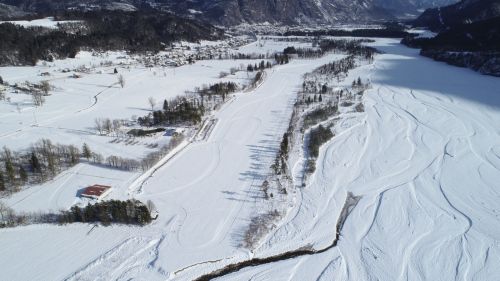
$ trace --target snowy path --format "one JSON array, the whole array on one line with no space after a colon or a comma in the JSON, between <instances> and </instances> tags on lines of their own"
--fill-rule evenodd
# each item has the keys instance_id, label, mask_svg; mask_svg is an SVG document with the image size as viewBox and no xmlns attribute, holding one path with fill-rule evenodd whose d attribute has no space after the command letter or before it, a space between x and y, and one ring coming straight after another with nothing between
<instances>
[{"instance_id":1,"label":"snowy path","mask_svg":"<svg viewBox=\"0 0 500 281\"><path fill-rule=\"evenodd\" d=\"M417 51L400 46L393 40L379 40L375 45L387 54L378 55L374 66L353 72L353 78L362 75L371 79L374 88L365 95L366 113L358 117L356 122L348 118L336 126L337 137L322 149L317 171L311 184L303 190L300 204L289 218L289 222L272 237L262 252L274 252L298 244L326 244L345 194L349 191L363 197L346 222L337 248L319 256L307 257L243 271L220 280L377 280L498 280L500 276L498 265L500 261L500 190L497 184L500 178L500 127L500 80L419 57Z\"/></svg>"}]
</instances>

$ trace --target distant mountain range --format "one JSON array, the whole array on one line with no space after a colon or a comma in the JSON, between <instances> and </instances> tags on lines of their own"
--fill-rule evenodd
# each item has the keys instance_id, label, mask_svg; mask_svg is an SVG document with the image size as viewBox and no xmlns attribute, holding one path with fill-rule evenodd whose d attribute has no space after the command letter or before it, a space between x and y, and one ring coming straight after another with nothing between
<instances>
[{"instance_id":1,"label":"distant mountain range","mask_svg":"<svg viewBox=\"0 0 500 281\"><path fill-rule=\"evenodd\" d=\"M500 0L464 0L460 2L446 7L429 9L427 10L413 22L413 25L430 28L436 30L443 30L453 26L475 22L494 18L500 16Z\"/></svg>"},{"instance_id":2,"label":"distant mountain range","mask_svg":"<svg viewBox=\"0 0 500 281\"><path fill-rule=\"evenodd\" d=\"M0 6L0 17L20 16L13 11L35 13L48 13L58 10L94 10L98 9L115 10L156 10L169 11L185 17L200 19L214 24L231 25L242 23L261 23L265 22L290 24L311 23L362 23L406 17L418 15L423 9L445 5L456 2L456 0L192 0L188 1L182 0L0 0L4 5Z\"/></svg>"},{"instance_id":3,"label":"distant mountain range","mask_svg":"<svg viewBox=\"0 0 500 281\"><path fill-rule=\"evenodd\" d=\"M372 0L352 0L348 1L342 0L201 0L186 2L184 7L178 5L179 1L169 0L170 7L179 13L192 13L209 21L220 24L229 25L241 23L260 23L264 22L293 24L300 23L360 22L373 21L393 18L393 16L385 10L374 5Z\"/></svg>"}]
</instances>

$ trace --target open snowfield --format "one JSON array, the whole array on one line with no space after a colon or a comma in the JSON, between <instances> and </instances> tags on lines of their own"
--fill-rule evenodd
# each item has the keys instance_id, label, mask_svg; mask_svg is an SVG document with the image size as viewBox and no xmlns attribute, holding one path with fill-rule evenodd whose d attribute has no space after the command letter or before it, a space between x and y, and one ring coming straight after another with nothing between
<instances>
[{"instance_id":1,"label":"open snowfield","mask_svg":"<svg viewBox=\"0 0 500 281\"><path fill-rule=\"evenodd\" d=\"M20 84L26 81L35 82L46 80L55 88L42 107L35 107L29 94L13 93L7 95L11 101L0 101L0 125L2 129L0 136L1 143L13 150L25 149L38 139L46 138L58 143L80 145L86 142L91 148L96 146L103 155L126 155L140 157L149 150L143 146L150 143L143 141L136 145L131 146L123 144L111 143L115 136L98 136L94 128L95 118L105 118L130 120L134 117L144 116L152 110L147 99L152 96L157 102L156 109L160 109L164 100L185 95L185 91L192 91L197 87L219 81L219 73L249 62L244 60L234 61L230 60L220 61L202 61L192 65L188 65L177 68L146 68L139 65L131 64L130 59L119 53L113 53L106 57L93 56L89 53L84 53L73 59L69 59L46 65L41 64L35 67L0 67L0 76L11 85ZM239 72L224 79L230 81L245 83L248 79L245 72ZM90 74L74 71L63 73L63 69L77 69L82 66L91 69ZM118 75L112 74L115 67L125 80L125 88L118 86ZM112 66L101 66L100 63L111 59L117 64ZM69 77L76 73L83 77L77 79ZM50 76L41 77L40 73L50 73Z\"/></svg>"},{"instance_id":2,"label":"open snowfield","mask_svg":"<svg viewBox=\"0 0 500 281\"><path fill-rule=\"evenodd\" d=\"M479 75L469 70L452 67L419 57L416 50L405 48L393 40L377 40L374 46L387 53L378 56L374 64L363 71L372 81L373 87L365 96L366 114L356 118L346 116L335 128L337 136L323 148L316 173L309 186L302 190L301 200L289 217L288 222L271 237L263 252L312 242L318 249L329 243L334 233L334 223L347 192L352 192L362 198L344 225L338 247L319 255L294 259L256 268L247 269L220 280L496 280L500 278L498 267L500 260L500 209L497 202L500 197L497 183L500 176L500 158L498 154L500 139L498 124L500 120L500 81L496 78Z\"/></svg>"},{"instance_id":3,"label":"open snowfield","mask_svg":"<svg viewBox=\"0 0 500 281\"><path fill-rule=\"evenodd\" d=\"M77 23L80 21L55 21L53 17L46 17L48 18L37 19L29 21L28 20L20 21L5 21L11 23L25 27L35 27L54 28L58 28L59 23L60 24L69 23ZM0 24L5 22L0 20Z\"/></svg>"},{"instance_id":4,"label":"open snowfield","mask_svg":"<svg viewBox=\"0 0 500 281\"><path fill-rule=\"evenodd\" d=\"M77 180L63 173L52 182L20 192L5 202L20 210L54 209L65 208L74 203L79 188L98 174L105 183L121 186L118 198L134 197L144 201L152 200L159 209L160 217L150 225L143 227L111 226L107 227L79 224L65 226L37 225L0 230L0 267L5 280L190 280L230 263L244 260L254 256L268 256L310 245L317 249L325 248L335 236L335 226L349 191L362 198L345 222L337 247L318 255L307 256L241 270L220 280L500 280L500 214L498 185L500 172L500 80L420 57L417 50L407 48L390 39L378 39L372 45L383 51L372 64L350 71L346 85L356 78L370 79L373 87L364 94L365 113L344 113L334 128L336 136L320 150L316 172L304 188L297 188L285 203L289 213L253 252L241 247L241 235L251 219L267 202L258 196L258 187L266 176L287 126L293 103L304 73L343 56L333 55L314 60L293 60L290 64L268 69L264 83L251 92L238 94L214 114L216 125L207 139L190 144L144 182L135 181L138 175L116 171L98 171L96 167L81 164L65 172L90 178ZM0 104L0 118L14 123L2 121L0 143L26 149L32 136L64 138L56 141L72 143L84 140L102 148L104 152L116 149L139 157L145 149L115 147L96 136L69 133L68 128L84 129L91 126L95 117L127 118L148 110L147 97L165 98L218 79L218 73L242 61L207 61L166 71L166 78L161 70L137 69L121 70L128 84L122 89L110 84L108 74L89 74L75 82L59 82L69 78L55 79L54 86L66 89L47 98L47 104L39 110L24 104L20 113L12 105ZM0 73L6 81L24 81L26 72L0 68ZM92 99L100 89L106 89L94 107ZM37 125L33 126L33 113L36 109ZM74 185L67 190L65 181ZM66 96L51 102L59 94ZM40 192L47 192L49 200Z\"/></svg>"}]
</instances>

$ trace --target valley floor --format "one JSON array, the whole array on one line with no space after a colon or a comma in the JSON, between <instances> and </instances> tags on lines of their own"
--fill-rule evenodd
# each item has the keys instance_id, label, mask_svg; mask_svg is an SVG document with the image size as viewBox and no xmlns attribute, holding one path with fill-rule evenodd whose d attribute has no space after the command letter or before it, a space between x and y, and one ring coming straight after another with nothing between
<instances>
[{"instance_id":1,"label":"valley floor","mask_svg":"<svg viewBox=\"0 0 500 281\"><path fill-rule=\"evenodd\" d=\"M306 187L297 187L285 203L289 211L278 227L252 252L241 247L241 237L251 218L265 207L266 201L260 197L258 189L268 172L288 124L294 101L304 73L342 56L331 55L315 60L293 60L290 64L268 69L265 82L254 91L236 96L215 114L216 124L208 139L192 143L156 172L139 188L130 187L131 194L142 201L153 200L161 214L153 224L143 227L110 226L106 227L78 224L65 226L37 225L0 230L2 279L11 280L190 280L231 263L257 256L267 256L311 245L318 249L327 246L335 235L335 225L349 191L362 198L345 222L337 247L323 253L241 270L220 280L500 280L500 215L498 182L500 175L500 80L419 57L418 50L406 48L393 39L378 39L372 45L385 53L376 56L375 63L352 70L344 83L348 84L358 77L371 80L372 88L364 94L365 113L342 116L334 128L336 136L321 148L316 170Z\"/></svg>"}]
</instances>

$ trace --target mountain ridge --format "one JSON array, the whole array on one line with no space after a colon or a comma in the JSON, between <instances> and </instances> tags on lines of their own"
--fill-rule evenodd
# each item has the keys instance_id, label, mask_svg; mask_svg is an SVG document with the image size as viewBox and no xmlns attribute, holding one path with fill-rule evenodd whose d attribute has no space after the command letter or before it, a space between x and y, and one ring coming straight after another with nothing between
<instances>
[{"instance_id":1,"label":"mountain ridge","mask_svg":"<svg viewBox=\"0 0 500 281\"><path fill-rule=\"evenodd\" d=\"M443 30L453 26L491 19L500 16L500 1L492 0L463 0L460 2L455 4L440 8L427 9L425 12L412 22L414 26L429 28L433 30Z\"/></svg>"},{"instance_id":2,"label":"mountain ridge","mask_svg":"<svg viewBox=\"0 0 500 281\"><path fill-rule=\"evenodd\" d=\"M101 9L112 10L152 10L167 11L177 15L200 20L219 25L235 25L243 23L258 23L305 24L355 23L371 23L381 21L392 20L417 13L418 9L446 4L457 0L354 0L350 1L342 0L193 0L189 1L169 0L62 0L55 1L47 0L0 0L0 2L30 13L48 13L60 10L77 10L81 11Z\"/></svg>"}]
</instances>

